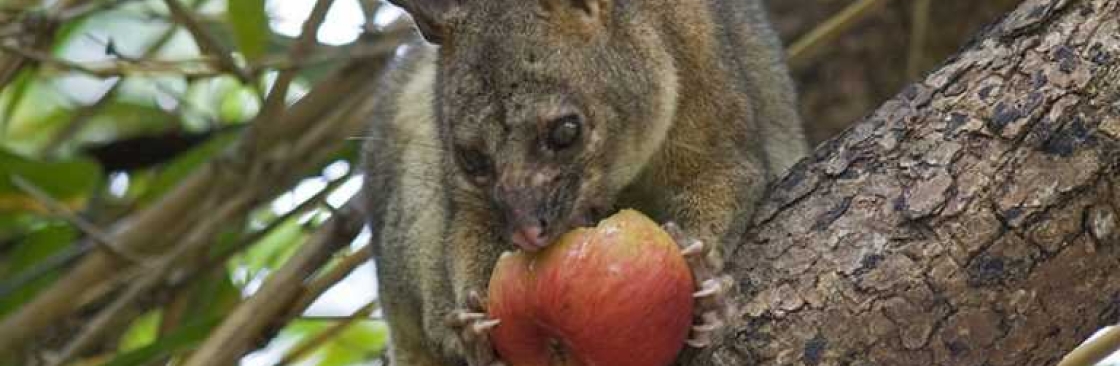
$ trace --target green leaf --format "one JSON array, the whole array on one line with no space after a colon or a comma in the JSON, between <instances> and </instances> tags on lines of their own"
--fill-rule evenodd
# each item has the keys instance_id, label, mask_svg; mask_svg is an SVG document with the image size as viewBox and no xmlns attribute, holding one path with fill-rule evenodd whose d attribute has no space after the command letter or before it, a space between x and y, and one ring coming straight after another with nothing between
<instances>
[{"instance_id":1,"label":"green leaf","mask_svg":"<svg viewBox=\"0 0 1120 366\"><path fill-rule=\"evenodd\" d=\"M228 23L232 25L235 40L240 50L250 60L255 60L264 54L268 45L269 28L268 19L265 7L266 0L227 0L227 11Z\"/></svg>"},{"instance_id":2,"label":"green leaf","mask_svg":"<svg viewBox=\"0 0 1120 366\"><path fill-rule=\"evenodd\" d=\"M50 80L40 75L28 78L27 86L21 86L18 91L7 87L0 92L0 99L16 98L21 101L16 105L1 104L10 115L4 121L4 131L0 140L0 144L3 148L28 154L40 151L43 145L49 141L59 129L63 128L71 119L73 115L73 110L66 96L50 84Z\"/></svg>"},{"instance_id":3,"label":"green leaf","mask_svg":"<svg viewBox=\"0 0 1120 366\"><path fill-rule=\"evenodd\" d=\"M9 93L0 111L0 136L6 135L8 125L8 121L10 121L26 95L28 90L32 84L32 81L38 69L33 68L26 68L18 73L15 79L11 81L9 85L6 89Z\"/></svg>"},{"instance_id":4,"label":"green leaf","mask_svg":"<svg viewBox=\"0 0 1120 366\"><path fill-rule=\"evenodd\" d=\"M92 12L67 22L63 22L55 33L53 44L50 51L56 56L61 56L65 50L66 46L73 42L74 38L81 35L88 19L98 12Z\"/></svg>"},{"instance_id":5,"label":"green leaf","mask_svg":"<svg viewBox=\"0 0 1120 366\"><path fill-rule=\"evenodd\" d=\"M222 318L234 309L241 299L240 289L235 286L229 273L223 270L208 272L206 276L191 284L189 306L183 316L184 319Z\"/></svg>"},{"instance_id":6,"label":"green leaf","mask_svg":"<svg viewBox=\"0 0 1120 366\"><path fill-rule=\"evenodd\" d=\"M214 122L222 118L220 115L224 97L238 89L244 87L237 78L230 75L221 75L214 77L196 80L188 84L186 91L183 97L185 105L193 106L196 112L186 115L185 124L193 128L211 127Z\"/></svg>"},{"instance_id":7,"label":"green leaf","mask_svg":"<svg viewBox=\"0 0 1120 366\"><path fill-rule=\"evenodd\" d=\"M134 350L140 348L153 342L157 339L161 314L161 310L154 310L146 313L140 317L134 320L120 341L119 350L123 352Z\"/></svg>"},{"instance_id":8,"label":"green leaf","mask_svg":"<svg viewBox=\"0 0 1120 366\"><path fill-rule=\"evenodd\" d=\"M187 289L188 302L183 313L177 317L185 320L185 324L181 324L162 336L158 335L161 316L159 311L151 312L133 322L133 325L122 340L119 356L106 365L146 365L161 357L165 357L181 351L191 349L207 336L214 326L234 309L240 300L240 290L232 284L229 274L224 271L207 271L204 276L190 283ZM198 324L196 319L211 319Z\"/></svg>"},{"instance_id":9,"label":"green leaf","mask_svg":"<svg viewBox=\"0 0 1120 366\"><path fill-rule=\"evenodd\" d=\"M238 85L238 87L228 90L221 98L219 110L219 118L224 122L246 122L257 114L260 108L260 104L253 89L244 86Z\"/></svg>"},{"instance_id":10,"label":"green leaf","mask_svg":"<svg viewBox=\"0 0 1120 366\"><path fill-rule=\"evenodd\" d=\"M101 108L75 138L80 141L89 142L105 142L127 137L164 132L171 128L177 127L180 123L180 116L164 110L155 105L148 102L136 102L123 100L115 100Z\"/></svg>"},{"instance_id":11,"label":"green leaf","mask_svg":"<svg viewBox=\"0 0 1120 366\"><path fill-rule=\"evenodd\" d=\"M8 279L15 278L17 274L32 269L41 262L71 245L77 237L77 231L64 223L54 222L47 222L34 229L15 246L13 251L6 256L3 266L0 266L0 278ZM57 270L52 273L36 280L6 296L0 297L0 318L29 300L45 286L54 280L59 274Z\"/></svg>"},{"instance_id":12,"label":"green leaf","mask_svg":"<svg viewBox=\"0 0 1120 366\"><path fill-rule=\"evenodd\" d=\"M25 212L10 212L6 213L0 213L0 243L7 243L25 235L37 218L36 216ZM4 263L0 261L0 273L2 273ZM5 248L5 244L0 244L0 248ZM4 252L0 249L0 253Z\"/></svg>"},{"instance_id":13,"label":"green leaf","mask_svg":"<svg viewBox=\"0 0 1120 366\"><path fill-rule=\"evenodd\" d=\"M119 355L102 366L136 366L149 364L159 359L194 347L204 340L212 329L218 325L221 319L214 317L190 323L172 332L148 345Z\"/></svg>"},{"instance_id":14,"label":"green leaf","mask_svg":"<svg viewBox=\"0 0 1120 366\"><path fill-rule=\"evenodd\" d=\"M56 200L72 208L82 206L99 182L102 176L99 165L91 160L79 159L53 162L30 160L0 148L0 213L9 212L42 212L46 210L38 200L28 195L13 182L12 177L17 176L40 188Z\"/></svg>"}]
</instances>

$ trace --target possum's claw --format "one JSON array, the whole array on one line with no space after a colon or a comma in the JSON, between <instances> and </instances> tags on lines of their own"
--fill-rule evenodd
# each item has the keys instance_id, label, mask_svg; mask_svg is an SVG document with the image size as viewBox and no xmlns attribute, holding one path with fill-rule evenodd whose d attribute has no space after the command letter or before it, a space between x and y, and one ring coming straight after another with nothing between
<instances>
[{"instance_id":1,"label":"possum's claw","mask_svg":"<svg viewBox=\"0 0 1120 366\"><path fill-rule=\"evenodd\" d=\"M497 319L489 319L483 306L484 302L477 291L470 291L465 309L460 309L452 312L447 318L448 325L456 330L468 366L503 366L506 365L499 360L490 341L489 332L495 327L499 325L501 321Z\"/></svg>"},{"instance_id":2,"label":"possum's claw","mask_svg":"<svg viewBox=\"0 0 1120 366\"><path fill-rule=\"evenodd\" d=\"M719 263L710 255L713 247L696 238L689 236L675 222L668 222L661 226L668 233L682 250L683 255L688 263L693 275L694 282L698 290L693 294L696 304L694 311L695 324L692 328L687 344L696 348L708 347L712 344L714 335L725 327L727 319L734 313L732 303L727 299L727 295L733 284L733 279L729 276L718 273Z\"/></svg>"}]
</instances>

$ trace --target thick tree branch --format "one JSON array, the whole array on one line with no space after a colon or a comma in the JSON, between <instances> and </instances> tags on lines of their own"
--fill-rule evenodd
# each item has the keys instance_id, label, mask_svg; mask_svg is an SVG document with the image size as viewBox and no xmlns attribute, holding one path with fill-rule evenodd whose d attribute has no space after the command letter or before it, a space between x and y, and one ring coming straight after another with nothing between
<instances>
[{"instance_id":1,"label":"thick tree branch","mask_svg":"<svg viewBox=\"0 0 1120 366\"><path fill-rule=\"evenodd\" d=\"M753 231L731 254L728 268L739 281L740 314L721 344L693 360L692 365L799 364L853 364L1030 365L1053 364L1095 330L1120 320L1120 283L1114 275L1120 261L1120 73L1120 0L1028 0L961 54L884 105L869 118L823 146L776 186Z\"/></svg>"}]
</instances>

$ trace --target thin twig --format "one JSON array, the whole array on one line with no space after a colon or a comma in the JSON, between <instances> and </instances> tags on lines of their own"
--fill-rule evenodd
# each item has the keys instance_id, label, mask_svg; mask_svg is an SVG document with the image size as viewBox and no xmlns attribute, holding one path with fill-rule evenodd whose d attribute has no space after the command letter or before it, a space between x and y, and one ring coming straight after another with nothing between
<instances>
[{"instance_id":1,"label":"thin twig","mask_svg":"<svg viewBox=\"0 0 1120 366\"><path fill-rule=\"evenodd\" d=\"M73 116L65 126L52 136L48 143L44 145L40 152L44 155L54 151L86 126L100 110L111 103L123 85L122 80L113 80L113 84L110 87L98 100L91 104L83 106L74 112Z\"/></svg>"},{"instance_id":2,"label":"thin twig","mask_svg":"<svg viewBox=\"0 0 1120 366\"><path fill-rule=\"evenodd\" d=\"M137 0L110 0L112 1L100 2L96 2L83 4L61 11L56 17L59 21L64 22L72 21L78 18L81 18L94 13L111 10L128 3L139 1Z\"/></svg>"},{"instance_id":3,"label":"thin twig","mask_svg":"<svg viewBox=\"0 0 1120 366\"><path fill-rule=\"evenodd\" d=\"M815 53L819 51L819 47L848 29L867 16L880 5L889 0L859 0L858 2L852 3L835 15L831 17L794 42L787 50L789 63L795 67L804 64Z\"/></svg>"},{"instance_id":4,"label":"thin twig","mask_svg":"<svg viewBox=\"0 0 1120 366\"><path fill-rule=\"evenodd\" d=\"M224 75L228 72L210 66L215 60L211 57L205 57L176 60L159 60L151 59L117 60L98 62L76 62L58 58L46 53L23 49L0 42L0 49L57 69L81 73L98 78L113 78L117 77L175 75L190 78L200 78ZM403 36L407 34L407 29L393 29L380 34L382 40L366 45L356 45L331 52L322 52L298 59L290 59L290 55L277 55L265 56L245 67L251 74L267 70L293 71L325 63L361 59L382 55L394 50Z\"/></svg>"},{"instance_id":5,"label":"thin twig","mask_svg":"<svg viewBox=\"0 0 1120 366\"><path fill-rule=\"evenodd\" d=\"M286 131L276 133L277 137L291 140L281 148L274 141L264 145L266 155L252 155L247 145L260 146L244 137L218 159L193 172L171 191L164 195L157 204L118 220L112 237L127 249L149 253L166 252L181 244L188 231L201 231L213 237L219 228L202 227L196 223L221 213L199 207L199 202L210 197L224 202L247 198L252 200L231 215L238 218L253 207L253 202L263 202L298 180L299 173L324 160L337 149L345 137L358 134L366 123L367 109L371 107L368 95L375 89L368 80L382 73L388 57L381 56L347 63L313 87L311 92L272 123L270 127ZM60 278L0 321L0 355L20 348L51 325L73 313L105 283L114 279L121 270L121 263L102 253L92 253L78 262ZM223 357L246 349L252 341L227 334L219 343L205 346L201 351L215 352ZM264 325L250 322L227 325L236 328L221 331L248 331L247 324L256 328ZM299 282L284 282L284 287ZM222 358L231 364L236 359ZM220 217L227 222L231 217ZM221 347L234 348L223 351Z\"/></svg>"},{"instance_id":6,"label":"thin twig","mask_svg":"<svg viewBox=\"0 0 1120 366\"><path fill-rule=\"evenodd\" d=\"M154 87L167 96L175 99L176 105L171 114L185 116L195 116L206 123L207 128L213 130L220 130L227 127L219 126L216 121L220 119L216 114L206 110L195 101L188 98L179 91L174 89L170 86L153 80Z\"/></svg>"},{"instance_id":7,"label":"thin twig","mask_svg":"<svg viewBox=\"0 0 1120 366\"><path fill-rule=\"evenodd\" d=\"M210 70L200 66L205 66L209 59L199 59L176 61L144 60L116 60L99 63L95 62L77 62L55 57L47 53L39 51L26 49L4 42L0 42L0 49L47 66L81 73L98 78L109 78L141 74L167 74L182 75L186 77L213 76L222 74L215 70Z\"/></svg>"},{"instance_id":8,"label":"thin twig","mask_svg":"<svg viewBox=\"0 0 1120 366\"><path fill-rule=\"evenodd\" d=\"M164 0L175 20L184 26L193 37L202 52L216 58L220 67L234 74L244 85L251 85L255 84L253 75L246 70L240 67L234 59L231 52L223 47L216 37L205 29L201 24L192 10L184 6L177 0Z\"/></svg>"},{"instance_id":9,"label":"thin twig","mask_svg":"<svg viewBox=\"0 0 1120 366\"><path fill-rule=\"evenodd\" d=\"M1065 356L1058 364L1058 366L1091 366L1096 364L1106 358L1120 348L1120 324L1112 327L1099 336L1081 345Z\"/></svg>"},{"instance_id":10,"label":"thin twig","mask_svg":"<svg viewBox=\"0 0 1120 366\"><path fill-rule=\"evenodd\" d=\"M298 361L317 349L325 343L338 336L349 327L361 320L365 320L379 307L379 303L375 300L367 304L353 313L349 316L342 319L321 332L294 347L283 356L276 366L288 365Z\"/></svg>"},{"instance_id":11,"label":"thin twig","mask_svg":"<svg viewBox=\"0 0 1120 366\"><path fill-rule=\"evenodd\" d=\"M56 150L63 142L72 138L74 134L83 129L87 123L93 120L93 116L114 100L123 83L119 78L97 101L78 110L64 128L54 135L41 151L45 153ZM65 19L72 19L84 16L94 11L100 11L117 7L134 0L115 0L103 3L99 2L90 3L83 6L68 10L58 17ZM179 28L177 24L172 24L144 50L142 58L154 57L162 47L163 49L175 35ZM197 0L192 7L203 7L210 0Z\"/></svg>"},{"instance_id":12,"label":"thin twig","mask_svg":"<svg viewBox=\"0 0 1120 366\"><path fill-rule=\"evenodd\" d=\"M2 112L0 112L0 138L5 137L9 123L18 110L27 94L29 89L26 85L21 88L13 88L9 94ZM29 78L39 73L40 68L36 65L28 65L25 69L28 74L23 77ZM0 70L0 74L3 74L3 70Z\"/></svg>"},{"instance_id":13,"label":"thin twig","mask_svg":"<svg viewBox=\"0 0 1120 366\"><path fill-rule=\"evenodd\" d=\"M306 57L307 51L316 41L318 31L324 20L329 9L333 3L333 0L317 0L308 18L303 24L301 33L289 51L289 56L292 61L298 62ZM288 69L280 72L277 77L262 106L260 113L252 131L259 131L264 121L268 121L285 110L285 103L290 85L296 76L296 69Z\"/></svg>"},{"instance_id":14,"label":"thin twig","mask_svg":"<svg viewBox=\"0 0 1120 366\"><path fill-rule=\"evenodd\" d=\"M283 317L293 310L293 302L299 295L299 289L292 284L300 283L324 263L342 242L350 242L361 229L363 222L358 199L351 199L342 214L333 216L318 229L314 235L281 267L272 272L260 289L231 312L225 319L183 364L187 366L196 366L233 363L245 353L253 341L261 336L262 332L272 324L286 321Z\"/></svg>"},{"instance_id":15,"label":"thin twig","mask_svg":"<svg viewBox=\"0 0 1120 366\"><path fill-rule=\"evenodd\" d=\"M91 321L87 322L80 333L68 343L57 359L52 360L52 365L57 366L64 365L78 355L86 351L116 325L125 321L130 309L141 296L147 294L165 282L174 269L182 265L186 271L190 272L190 261L183 258L208 245L212 239L206 230L196 230L170 252L161 257L152 270L144 271L137 281L132 282L124 293L116 297L110 305L101 310ZM224 222L223 218L238 210L250 200L241 198L234 201L226 202L218 213L199 223L199 227L222 226Z\"/></svg>"},{"instance_id":16,"label":"thin twig","mask_svg":"<svg viewBox=\"0 0 1120 366\"><path fill-rule=\"evenodd\" d=\"M909 80L915 80L918 78L925 56L930 18L931 0L915 0L913 6L911 18L912 24L910 34L907 67L907 76Z\"/></svg>"},{"instance_id":17,"label":"thin twig","mask_svg":"<svg viewBox=\"0 0 1120 366\"><path fill-rule=\"evenodd\" d=\"M46 53L34 50L24 49L18 46L5 42L0 41L0 50L43 64L77 71L94 76L103 77L110 77L115 75L103 75L99 74L98 70L92 69L79 63L53 57Z\"/></svg>"},{"instance_id":18,"label":"thin twig","mask_svg":"<svg viewBox=\"0 0 1120 366\"><path fill-rule=\"evenodd\" d=\"M292 320L315 322L337 322L344 321L350 317L349 315L338 316L336 315L301 315L294 318ZM366 318L372 320L384 320L383 316L375 316L371 315Z\"/></svg>"},{"instance_id":19,"label":"thin twig","mask_svg":"<svg viewBox=\"0 0 1120 366\"><path fill-rule=\"evenodd\" d=\"M298 215L302 214L323 203L329 194L333 192L340 186L352 177L346 176L329 182L326 187L281 216L271 221L266 227L254 232L231 247L227 248L211 258L205 266L209 268L218 268L221 263L224 263L237 253L241 252L267 235L285 222Z\"/></svg>"},{"instance_id":20,"label":"thin twig","mask_svg":"<svg viewBox=\"0 0 1120 366\"><path fill-rule=\"evenodd\" d=\"M293 309L303 309L309 306L324 293L329 289L344 279L358 267L369 262L373 256L373 249L371 245L366 245L342 258L341 260L326 272L309 281L304 287L302 294Z\"/></svg>"},{"instance_id":21,"label":"thin twig","mask_svg":"<svg viewBox=\"0 0 1120 366\"><path fill-rule=\"evenodd\" d=\"M363 24L363 33L370 34L376 33L377 28L376 18L385 2L378 0L360 0L359 2L365 21Z\"/></svg>"},{"instance_id":22,"label":"thin twig","mask_svg":"<svg viewBox=\"0 0 1120 366\"><path fill-rule=\"evenodd\" d=\"M72 212L63 204L52 197L48 193L29 181L18 175L10 175L11 180L14 185L40 202L52 212L69 222L94 240L98 247L115 256L125 260L131 264L138 265L146 265L145 261L140 257L124 251L112 240L108 234L93 224Z\"/></svg>"},{"instance_id":23,"label":"thin twig","mask_svg":"<svg viewBox=\"0 0 1120 366\"><path fill-rule=\"evenodd\" d=\"M0 43L5 45L12 41L16 47L25 47L35 49L44 49L48 46L60 24L51 20L48 12L32 12L23 14L14 21L10 21L10 28L16 31L12 40L0 39ZM24 67L35 63L29 63L27 58L21 57L11 57L4 52L0 52L0 86L7 86L19 73ZM6 120L0 122L6 124Z\"/></svg>"},{"instance_id":24,"label":"thin twig","mask_svg":"<svg viewBox=\"0 0 1120 366\"><path fill-rule=\"evenodd\" d=\"M27 270L23 271L8 279L0 283L0 298L5 298L14 292L35 281L40 279L55 270L69 265L90 251L94 246L84 242L82 244L66 248L55 254L40 261L33 267Z\"/></svg>"}]
</instances>

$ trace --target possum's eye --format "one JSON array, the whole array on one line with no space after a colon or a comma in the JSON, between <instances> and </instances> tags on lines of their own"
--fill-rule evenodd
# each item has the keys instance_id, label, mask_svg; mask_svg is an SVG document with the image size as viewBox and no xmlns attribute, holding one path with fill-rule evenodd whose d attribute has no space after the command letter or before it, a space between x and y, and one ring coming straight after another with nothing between
<instances>
[{"instance_id":1,"label":"possum's eye","mask_svg":"<svg viewBox=\"0 0 1120 366\"><path fill-rule=\"evenodd\" d=\"M570 114L557 118L550 122L546 142L548 148L555 151L563 150L572 146L579 141L582 131L582 118L576 114Z\"/></svg>"},{"instance_id":2,"label":"possum's eye","mask_svg":"<svg viewBox=\"0 0 1120 366\"><path fill-rule=\"evenodd\" d=\"M459 164L465 173L470 176L476 178L485 178L492 174L492 164L489 158L483 153L476 149L472 148L458 147L456 153L457 159Z\"/></svg>"}]
</instances>

